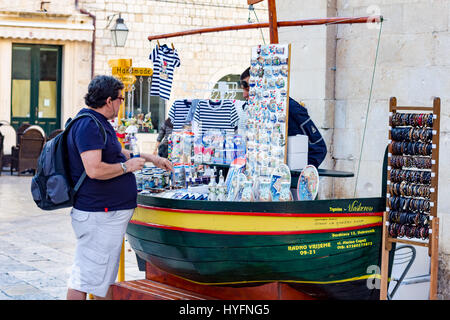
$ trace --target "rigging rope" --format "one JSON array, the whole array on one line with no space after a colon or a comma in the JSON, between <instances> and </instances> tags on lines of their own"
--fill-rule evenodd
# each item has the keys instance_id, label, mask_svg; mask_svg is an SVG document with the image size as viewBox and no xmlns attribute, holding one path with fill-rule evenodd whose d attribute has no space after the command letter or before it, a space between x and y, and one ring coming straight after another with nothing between
<instances>
[{"instance_id":1,"label":"rigging rope","mask_svg":"<svg viewBox=\"0 0 450 320\"><path fill-rule=\"evenodd\" d=\"M258 23L260 23L260 22L257 15L255 10L253 6L254 5L249 5L249 11L248 22L251 23L250 13L252 10L254 14ZM260 29L259 27L261 34L261 35L264 45L266 45L263 32L261 27Z\"/></svg>"},{"instance_id":2,"label":"rigging rope","mask_svg":"<svg viewBox=\"0 0 450 320\"><path fill-rule=\"evenodd\" d=\"M354 191L354 195L352 196L356 197L356 191L358 182L360 167L364 143L367 124L369 113L370 105L372 94L373 85L375 72L376 68L379 49L382 27L383 20L381 20L377 44L375 59L374 63L372 76L370 89L368 103L366 113L365 126L364 124L363 136L361 146L357 172Z\"/></svg>"}]
</instances>

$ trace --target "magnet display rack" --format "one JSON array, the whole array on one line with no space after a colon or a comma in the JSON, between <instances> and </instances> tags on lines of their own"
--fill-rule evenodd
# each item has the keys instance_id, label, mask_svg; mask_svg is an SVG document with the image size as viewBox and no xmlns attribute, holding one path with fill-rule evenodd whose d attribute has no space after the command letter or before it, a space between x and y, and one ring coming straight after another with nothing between
<instances>
[{"instance_id":1,"label":"magnet display rack","mask_svg":"<svg viewBox=\"0 0 450 320\"><path fill-rule=\"evenodd\" d=\"M428 253L431 259L429 300L435 300L437 296L439 221L437 214L438 188L440 113L440 98L434 97L432 107L422 106L397 106L397 99L391 96L390 101L387 180L386 209L383 218L383 232L380 300L387 300L388 278L388 257L393 243L401 243L419 246L428 247Z\"/></svg>"}]
</instances>

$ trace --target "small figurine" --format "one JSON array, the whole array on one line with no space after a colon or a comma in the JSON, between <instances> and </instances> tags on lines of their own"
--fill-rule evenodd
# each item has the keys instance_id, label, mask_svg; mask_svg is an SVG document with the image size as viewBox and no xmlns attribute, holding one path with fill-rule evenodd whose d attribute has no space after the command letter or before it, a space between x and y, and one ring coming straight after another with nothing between
<instances>
[{"instance_id":1,"label":"small figurine","mask_svg":"<svg viewBox=\"0 0 450 320\"><path fill-rule=\"evenodd\" d=\"M144 126L144 115L145 114L141 113L137 115L137 124L139 128L140 129L142 130Z\"/></svg>"},{"instance_id":2,"label":"small figurine","mask_svg":"<svg viewBox=\"0 0 450 320\"><path fill-rule=\"evenodd\" d=\"M283 181L281 184L281 190L279 196L279 200L282 201L292 201L292 195L290 189L290 182L287 181Z\"/></svg>"},{"instance_id":3,"label":"small figurine","mask_svg":"<svg viewBox=\"0 0 450 320\"><path fill-rule=\"evenodd\" d=\"M242 192L241 201L252 201L254 200L253 191L253 183L250 179L250 181L245 181L244 183L244 187Z\"/></svg>"},{"instance_id":4,"label":"small figurine","mask_svg":"<svg viewBox=\"0 0 450 320\"><path fill-rule=\"evenodd\" d=\"M272 201L272 199L270 191L270 181L265 179L264 180L260 182L259 196L259 200L262 201Z\"/></svg>"},{"instance_id":5,"label":"small figurine","mask_svg":"<svg viewBox=\"0 0 450 320\"><path fill-rule=\"evenodd\" d=\"M116 133L116 136L121 139L125 139L126 135L126 126L122 124L122 125L119 126Z\"/></svg>"},{"instance_id":6,"label":"small figurine","mask_svg":"<svg viewBox=\"0 0 450 320\"><path fill-rule=\"evenodd\" d=\"M151 116L151 112L150 112L145 115L143 123L144 127L145 127L151 130L152 129L154 128L152 122Z\"/></svg>"},{"instance_id":7,"label":"small figurine","mask_svg":"<svg viewBox=\"0 0 450 320\"><path fill-rule=\"evenodd\" d=\"M128 125L125 131L128 134L134 134L138 132L137 119L135 118L131 118L129 119L128 120Z\"/></svg>"}]
</instances>

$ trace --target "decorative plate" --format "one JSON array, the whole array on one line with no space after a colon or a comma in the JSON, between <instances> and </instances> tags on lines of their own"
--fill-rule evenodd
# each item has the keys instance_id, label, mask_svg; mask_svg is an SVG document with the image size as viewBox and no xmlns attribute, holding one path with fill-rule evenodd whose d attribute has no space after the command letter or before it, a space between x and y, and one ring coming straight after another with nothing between
<instances>
[{"instance_id":1,"label":"decorative plate","mask_svg":"<svg viewBox=\"0 0 450 320\"><path fill-rule=\"evenodd\" d=\"M299 177L298 181L297 192L298 200L314 200L318 192L319 186L319 175L317 169L312 165L307 165L302 171Z\"/></svg>"}]
</instances>

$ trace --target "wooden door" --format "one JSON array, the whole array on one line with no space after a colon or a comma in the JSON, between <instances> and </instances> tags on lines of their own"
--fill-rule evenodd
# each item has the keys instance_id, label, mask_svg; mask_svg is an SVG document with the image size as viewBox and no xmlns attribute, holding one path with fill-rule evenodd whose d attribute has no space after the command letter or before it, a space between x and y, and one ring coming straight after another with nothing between
<instances>
[{"instance_id":1,"label":"wooden door","mask_svg":"<svg viewBox=\"0 0 450 320\"><path fill-rule=\"evenodd\" d=\"M57 46L34 44L13 44L12 61L11 123L16 129L24 123L36 124L42 127L47 135L52 131L60 128L61 108L61 72L62 50L61 46Z\"/></svg>"}]
</instances>

